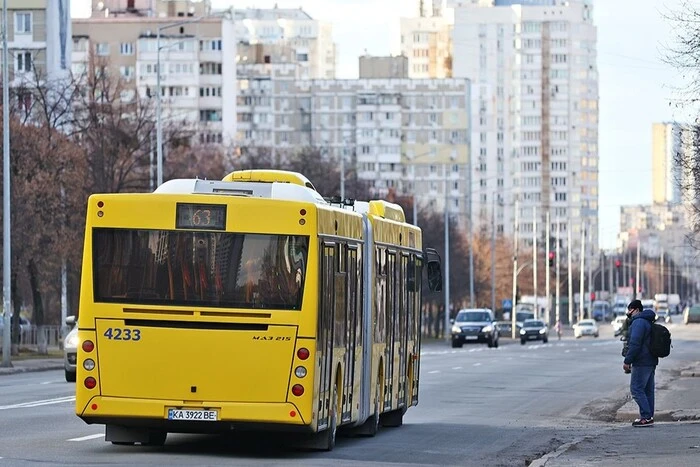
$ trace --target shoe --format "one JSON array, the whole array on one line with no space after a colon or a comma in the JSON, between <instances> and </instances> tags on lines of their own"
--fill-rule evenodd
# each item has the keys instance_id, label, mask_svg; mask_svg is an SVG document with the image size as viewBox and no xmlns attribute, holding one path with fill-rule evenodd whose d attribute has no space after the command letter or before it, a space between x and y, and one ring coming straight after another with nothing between
<instances>
[{"instance_id":1,"label":"shoe","mask_svg":"<svg viewBox=\"0 0 700 467\"><path fill-rule=\"evenodd\" d=\"M632 424L633 427L642 427L653 426L654 422L653 419L649 418L651 419L636 419Z\"/></svg>"}]
</instances>

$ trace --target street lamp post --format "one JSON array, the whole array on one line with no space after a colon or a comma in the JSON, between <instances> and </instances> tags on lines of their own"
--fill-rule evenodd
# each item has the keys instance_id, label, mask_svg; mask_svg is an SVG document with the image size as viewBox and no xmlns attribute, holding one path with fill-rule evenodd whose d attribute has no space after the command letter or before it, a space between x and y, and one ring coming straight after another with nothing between
<instances>
[{"instance_id":1,"label":"street lamp post","mask_svg":"<svg viewBox=\"0 0 700 467\"><path fill-rule=\"evenodd\" d=\"M7 0L4 0L2 14L2 56L3 60L2 67L3 133L3 311L4 315L3 350L2 367L12 367L10 358L11 348L11 324L10 319L11 303L11 236L10 187L10 146L9 123L9 79L8 56L8 41Z\"/></svg>"}]
</instances>

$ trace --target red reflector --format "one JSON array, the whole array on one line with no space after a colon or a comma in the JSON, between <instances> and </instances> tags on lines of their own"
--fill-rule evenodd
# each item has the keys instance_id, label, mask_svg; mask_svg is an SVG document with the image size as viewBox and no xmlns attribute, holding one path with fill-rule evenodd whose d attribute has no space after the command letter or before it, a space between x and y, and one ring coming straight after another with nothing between
<instances>
[{"instance_id":1,"label":"red reflector","mask_svg":"<svg viewBox=\"0 0 700 467\"><path fill-rule=\"evenodd\" d=\"M298 384L295 384L292 388L292 393L296 396L300 396L304 393L304 389L302 385Z\"/></svg>"},{"instance_id":2,"label":"red reflector","mask_svg":"<svg viewBox=\"0 0 700 467\"><path fill-rule=\"evenodd\" d=\"M95 388L96 384L96 382L95 378L91 377L89 377L85 379L84 384L86 388L91 389Z\"/></svg>"},{"instance_id":3,"label":"red reflector","mask_svg":"<svg viewBox=\"0 0 700 467\"><path fill-rule=\"evenodd\" d=\"M92 410L97 410L97 406L98 408L97 404L92 404L91 407Z\"/></svg>"},{"instance_id":4,"label":"red reflector","mask_svg":"<svg viewBox=\"0 0 700 467\"><path fill-rule=\"evenodd\" d=\"M300 215L304 216L305 214L306 216L306 211L305 209L301 209L300 211Z\"/></svg>"},{"instance_id":5,"label":"red reflector","mask_svg":"<svg viewBox=\"0 0 700 467\"><path fill-rule=\"evenodd\" d=\"M82 350L88 353L93 351L94 349L94 344L92 341L88 340L87 340L82 343Z\"/></svg>"},{"instance_id":6,"label":"red reflector","mask_svg":"<svg viewBox=\"0 0 700 467\"><path fill-rule=\"evenodd\" d=\"M298 358L302 360L306 360L309 357L310 353L308 349L304 348L300 348L299 350L298 348L297 354Z\"/></svg>"},{"instance_id":7,"label":"red reflector","mask_svg":"<svg viewBox=\"0 0 700 467\"><path fill-rule=\"evenodd\" d=\"M294 417L296 416L296 412L292 410L291 412L290 410L290 414L289 412L290 417Z\"/></svg>"},{"instance_id":8,"label":"red reflector","mask_svg":"<svg viewBox=\"0 0 700 467\"><path fill-rule=\"evenodd\" d=\"M100 200L97 204L98 207L101 208L104 206L104 203L101 201Z\"/></svg>"}]
</instances>

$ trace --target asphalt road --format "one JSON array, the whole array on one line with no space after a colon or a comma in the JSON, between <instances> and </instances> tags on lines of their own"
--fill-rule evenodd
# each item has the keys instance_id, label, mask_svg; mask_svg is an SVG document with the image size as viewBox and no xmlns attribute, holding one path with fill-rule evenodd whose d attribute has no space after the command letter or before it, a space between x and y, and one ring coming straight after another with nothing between
<instances>
[{"instance_id":1,"label":"asphalt road","mask_svg":"<svg viewBox=\"0 0 700 467\"><path fill-rule=\"evenodd\" d=\"M531 343L524 346L505 338L498 349L489 349L484 345L473 345L454 350L443 343L424 343L421 364L420 405L407 413L403 427L383 430L374 438L339 438L336 449L330 453L301 451L286 447L283 439L265 434L244 438L171 434L164 447L116 446L103 442L103 426L87 426L73 413L74 387L64 381L62 370L0 376L0 467L19 465L172 465L358 465L438 465L523 466L566 443L611 428L616 410L626 401L628 380L621 370L620 344L608 326L602 328L601 338L550 340L548 344ZM673 361L661 363L657 378L663 380L665 374L687 361L697 360L700 344L697 329L674 324L670 326L674 339Z\"/></svg>"}]
</instances>

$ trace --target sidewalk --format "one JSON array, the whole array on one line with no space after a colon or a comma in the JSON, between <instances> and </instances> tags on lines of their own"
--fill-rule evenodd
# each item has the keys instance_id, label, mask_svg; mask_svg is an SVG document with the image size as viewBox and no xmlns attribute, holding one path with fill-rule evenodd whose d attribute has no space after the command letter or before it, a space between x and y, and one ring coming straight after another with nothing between
<instances>
[{"instance_id":1,"label":"sidewalk","mask_svg":"<svg viewBox=\"0 0 700 467\"><path fill-rule=\"evenodd\" d=\"M64 369L64 364L63 359L57 358L48 358L44 359L36 358L26 358L28 359L15 360L11 359L12 367L10 368L0 367L0 376L8 374L13 374L18 373L51 370Z\"/></svg>"},{"instance_id":2,"label":"sidewalk","mask_svg":"<svg viewBox=\"0 0 700 467\"><path fill-rule=\"evenodd\" d=\"M631 399L618 410L612 426L560 447L555 451L547 454L531 463L531 467L621 466L630 467L642 465L664 465L676 467L695 466L700 465L700 361L684 369L672 377L658 380L655 405L663 409L656 412L654 417L655 423L653 427L643 428L633 428L630 422L639 417L637 404Z\"/></svg>"}]
</instances>

